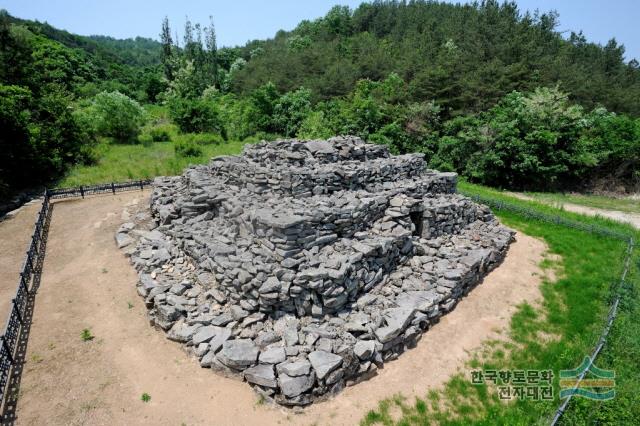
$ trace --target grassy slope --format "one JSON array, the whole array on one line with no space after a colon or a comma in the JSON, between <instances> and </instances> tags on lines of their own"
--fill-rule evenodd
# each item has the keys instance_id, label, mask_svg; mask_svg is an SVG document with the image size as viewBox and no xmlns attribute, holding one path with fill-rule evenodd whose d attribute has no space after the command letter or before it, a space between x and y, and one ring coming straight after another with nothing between
<instances>
[{"instance_id":1,"label":"grassy slope","mask_svg":"<svg viewBox=\"0 0 640 426\"><path fill-rule=\"evenodd\" d=\"M108 144L102 145L100 158L98 164L90 166L75 166L69 172L58 184L59 187L66 187L151 178L163 175L177 175L190 165L206 163L213 156L236 154L240 152L245 143L235 141L217 145L202 145L203 155L196 157L180 157L175 155L173 142L156 142L149 146Z\"/></svg>"},{"instance_id":2,"label":"grassy slope","mask_svg":"<svg viewBox=\"0 0 640 426\"><path fill-rule=\"evenodd\" d=\"M442 390L431 392L422 399L410 402L399 396L382 401L377 410L371 411L361 424L501 424L518 425L547 423L558 405L559 384L556 376L554 384L555 400L550 402L517 401L507 404L500 401L494 389L470 384L471 370L496 369L552 369L557 376L559 369L575 368L595 345L604 324L611 297L611 286L620 276L625 243L592 235L573 229L537 221L507 212L498 212L500 219L508 225L545 240L553 253L562 256L560 266L546 260L544 267L558 267L562 274L556 283L545 282L542 288L544 302L541 310L524 303L511 321L511 343L487 343L484 358L472 360L465 373L453 377ZM631 424L640 416L640 398L637 393L640 382L640 327L637 320L640 308L637 296L638 270L635 266L628 281L637 284L626 289L619 313L605 348L596 362L597 367L616 370L616 399L605 402L597 402L575 397L563 419L566 424L602 423ZM589 223L609 226L639 236L637 232L626 226L598 218L588 218L565 212L535 203L517 200L493 190L461 182L460 188L464 193L488 196ZM401 418L392 414L400 408ZM549 335L558 337L554 339L541 339ZM636 252L634 263L640 261Z\"/></svg>"}]
</instances>

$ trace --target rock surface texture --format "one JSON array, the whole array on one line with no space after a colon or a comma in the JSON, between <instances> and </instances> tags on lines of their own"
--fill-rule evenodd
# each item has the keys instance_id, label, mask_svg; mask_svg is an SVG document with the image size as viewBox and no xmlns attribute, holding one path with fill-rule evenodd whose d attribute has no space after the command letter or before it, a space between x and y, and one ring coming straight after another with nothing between
<instances>
[{"instance_id":1,"label":"rock surface texture","mask_svg":"<svg viewBox=\"0 0 640 426\"><path fill-rule=\"evenodd\" d=\"M188 168L182 176L156 178L151 199L151 212L138 214L133 222L124 224L116 235L116 243L124 250L139 273L138 293L145 299L152 324L166 331L168 338L183 343L206 367L243 378L263 396L286 406L306 405L375 375L377 369L416 344L422 333L453 306L503 259L515 233L499 224L489 210L456 193L456 174L427 171L422 154L391 156L385 146L368 144L355 137L338 137L323 141L285 140L246 146L242 155L215 158L207 165Z\"/></svg>"}]
</instances>

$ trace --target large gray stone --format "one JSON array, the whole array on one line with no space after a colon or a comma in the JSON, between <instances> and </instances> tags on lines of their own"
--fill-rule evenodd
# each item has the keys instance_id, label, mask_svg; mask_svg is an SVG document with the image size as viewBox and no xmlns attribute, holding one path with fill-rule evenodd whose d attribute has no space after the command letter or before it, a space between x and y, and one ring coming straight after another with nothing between
<instances>
[{"instance_id":1,"label":"large gray stone","mask_svg":"<svg viewBox=\"0 0 640 426\"><path fill-rule=\"evenodd\" d=\"M235 340L228 340L223 343L222 350L217 354L217 358L225 365L228 367L240 370L256 364L259 351L256 345L249 339L237 339Z\"/></svg>"},{"instance_id":2,"label":"large gray stone","mask_svg":"<svg viewBox=\"0 0 640 426\"><path fill-rule=\"evenodd\" d=\"M295 397L307 391L313 387L316 378L312 375L304 375L293 377L283 373L278 375L278 384L282 393L286 396L290 398Z\"/></svg>"},{"instance_id":3,"label":"large gray stone","mask_svg":"<svg viewBox=\"0 0 640 426\"><path fill-rule=\"evenodd\" d=\"M329 373L339 367L342 363L342 357L328 352L322 351L314 351L309 354L308 358L315 371L318 378L322 379Z\"/></svg>"},{"instance_id":4,"label":"large gray stone","mask_svg":"<svg viewBox=\"0 0 640 426\"><path fill-rule=\"evenodd\" d=\"M261 364L253 367L247 368L243 373L245 378L248 382L256 384L262 386L273 388L277 388L278 384L274 371L273 365Z\"/></svg>"}]
</instances>

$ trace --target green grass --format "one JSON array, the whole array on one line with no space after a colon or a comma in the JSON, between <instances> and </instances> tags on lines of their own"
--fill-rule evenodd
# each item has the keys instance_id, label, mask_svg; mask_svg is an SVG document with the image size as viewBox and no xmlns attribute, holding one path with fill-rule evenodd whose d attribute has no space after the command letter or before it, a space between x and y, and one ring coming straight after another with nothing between
<instances>
[{"instance_id":1,"label":"green grass","mask_svg":"<svg viewBox=\"0 0 640 426\"><path fill-rule=\"evenodd\" d=\"M626 246L624 242L594 235L570 228L526 218L507 211L501 211L497 214L505 224L546 241L552 253L561 256L559 279L555 283L544 282L541 288L544 300L540 309L526 303L520 306L510 322L510 342L490 342L485 345L482 358L476 357L467 366L464 373L453 376L440 391L432 391L413 402L398 396L380 402L378 408L368 413L360 424L396 424L491 425L495 424L514 425L547 424L559 404L558 370L576 367L592 351L603 328L612 296L612 283L617 282L622 269L623 256ZM600 368L615 370L617 396L611 401L597 402L580 398L573 399L563 419L564 424L634 424L640 416L640 329L640 306L637 291L639 257L636 249L632 269L616 321L610 333L607 345L595 363ZM505 403L499 400L496 390L485 385L473 385L470 380L471 370L553 369L555 401L541 402L527 400ZM462 182L459 187L463 192L492 197L592 224L604 225L634 235L637 239L640 234L631 227L599 218L584 217L532 202L517 200L491 189ZM555 262L548 260L541 266L552 267ZM542 335L555 337L541 340Z\"/></svg>"},{"instance_id":2,"label":"green grass","mask_svg":"<svg viewBox=\"0 0 640 426\"><path fill-rule=\"evenodd\" d=\"M203 154L196 157L181 157L175 155L173 142L156 142L146 146L141 144L135 145L104 144L100 146L100 151L98 163L90 166L75 166L69 172L56 186L61 187L68 187L151 178L164 175L179 175L187 167L191 165L207 163L213 156L239 154L246 142L232 141L219 144L199 145L202 149Z\"/></svg>"},{"instance_id":3,"label":"green grass","mask_svg":"<svg viewBox=\"0 0 640 426\"><path fill-rule=\"evenodd\" d=\"M81 339L86 342L86 341L90 341L94 339L95 336L93 336L90 330L91 329L83 329L82 333L81 334Z\"/></svg>"},{"instance_id":4,"label":"green grass","mask_svg":"<svg viewBox=\"0 0 640 426\"><path fill-rule=\"evenodd\" d=\"M566 194L558 193L544 193L528 192L525 194L546 203L549 203L560 206L565 203L571 203L581 205L588 207L611 210L616 210L629 213L640 213L640 199L622 198L617 198L598 195L575 194L573 193Z\"/></svg>"}]
</instances>

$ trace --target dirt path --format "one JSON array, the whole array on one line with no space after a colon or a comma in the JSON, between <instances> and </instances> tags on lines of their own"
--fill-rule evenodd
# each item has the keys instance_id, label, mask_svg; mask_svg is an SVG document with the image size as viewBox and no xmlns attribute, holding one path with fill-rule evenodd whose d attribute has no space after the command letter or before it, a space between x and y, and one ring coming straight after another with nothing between
<instances>
[{"instance_id":1,"label":"dirt path","mask_svg":"<svg viewBox=\"0 0 640 426\"><path fill-rule=\"evenodd\" d=\"M112 234L122 221L123 206L137 201L146 203L139 192L83 200L60 202L54 208L43 278L37 300L17 413L18 424L31 425L127 424L192 425L357 424L367 411L376 407L379 400L400 392L409 397L425 395L429 389L439 386L467 360L470 352L476 350L485 339L497 337L506 328L517 303L539 299L542 272L538 266L546 247L541 241L519 234L504 263L438 324L425 334L418 347L405 353L396 361L388 363L378 376L367 382L348 388L333 400L313 405L300 415L277 407L258 405L256 396L249 386L239 381L220 377L208 369L203 369L183 352L178 344L165 339L164 335L149 326L144 305L135 290L136 275L125 257L116 249ZM83 328L89 328L96 338L85 343L80 337ZM150 403L141 402L141 395L146 392L152 397Z\"/></svg>"},{"instance_id":2,"label":"dirt path","mask_svg":"<svg viewBox=\"0 0 640 426\"><path fill-rule=\"evenodd\" d=\"M610 210L584 206L577 204L565 202L559 203L553 202L549 202L520 193L510 192L507 194L523 200L533 201L554 206L572 212L590 216L599 216L604 217L621 222L625 222L630 224L640 230L640 214L615 210Z\"/></svg>"},{"instance_id":3,"label":"dirt path","mask_svg":"<svg viewBox=\"0 0 640 426\"><path fill-rule=\"evenodd\" d=\"M41 207L41 200L34 200L15 211L9 213L0 223L0 327L4 327L4 322L8 315L12 299L15 295L19 279L19 275L33 234L37 215Z\"/></svg>"}]
</instances>

